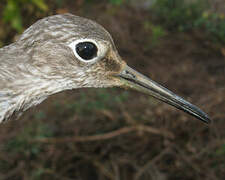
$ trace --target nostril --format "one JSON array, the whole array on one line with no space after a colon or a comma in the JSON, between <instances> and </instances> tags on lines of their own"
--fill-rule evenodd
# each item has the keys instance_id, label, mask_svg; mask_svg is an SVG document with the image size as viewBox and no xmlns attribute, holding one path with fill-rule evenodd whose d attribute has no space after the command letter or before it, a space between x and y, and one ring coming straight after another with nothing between
<instances>
[{"instance_id":1,"label":"nostril","mask_svg":"<svg viewBox=\"0 0 225 180\"><path fill-rule=\"evenodd\" d=\"M132 79L136 78L136 76L128 71L129 70L125 70L125 74L129 77L134 78Z\"/></svg>"}]
</instances>

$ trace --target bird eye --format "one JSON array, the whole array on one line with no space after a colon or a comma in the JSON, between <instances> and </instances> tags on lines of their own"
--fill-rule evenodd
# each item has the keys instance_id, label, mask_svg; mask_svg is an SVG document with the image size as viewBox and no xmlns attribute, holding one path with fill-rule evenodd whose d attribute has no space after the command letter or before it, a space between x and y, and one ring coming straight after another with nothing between
<instances>
[{"instance_id":1,"label":"bird eye","mask_svg":"<svg viewBox=\"0 0 225 180\"><path fill-rule=\"evenodd\" d=\"M88 61L89 60L90 60L97 56L97 52L98 50L95 44L91 42L81 42L77 44L75 49L76 49L77 54L83 59Z\"/></svg>"}]
</instances>

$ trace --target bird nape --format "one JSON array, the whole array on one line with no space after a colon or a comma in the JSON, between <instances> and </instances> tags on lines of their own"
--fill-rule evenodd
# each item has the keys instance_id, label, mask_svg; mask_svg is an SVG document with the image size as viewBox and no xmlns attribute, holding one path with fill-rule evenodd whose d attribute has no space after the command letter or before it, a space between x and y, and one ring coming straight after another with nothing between
<instances>
[{"instance_id":1,"label":"bird nape","mask_svg":"<svg viewBox=\"0 0 225 180\"><path fill-rule=\"evenodd\" d=\"M145 93L186 112L207 123L210 122L209 117L197 107L186 101L155 82L129 67L121 58L118 53L110 34L101 26L95 22L87 19L69 14L64 14L47 17L38 21L27 29L20 37L17 41L0 49L0 122L9 119L14 115L18 116L23 112L29 108L40 103L50 95L65 90L78 88L91 87L99 88L104 87L120 87L133 89Z\"/></svg>"}]
</instances>

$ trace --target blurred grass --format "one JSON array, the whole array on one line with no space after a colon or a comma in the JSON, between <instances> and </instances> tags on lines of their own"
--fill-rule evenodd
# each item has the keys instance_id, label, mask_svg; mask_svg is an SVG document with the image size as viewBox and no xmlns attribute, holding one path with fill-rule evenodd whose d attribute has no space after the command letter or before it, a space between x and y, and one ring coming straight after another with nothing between
<instances>
[{"instance_id":1,"label":"blurred grass","mask_svg":"<svg viewBox=\"0 0 225 180\"><path fill-rule=\"evenodd\" d=\"M53 135L53 133L50 127L47 126L49 125L42 123L33 123L28 126L25 126L21 132L15 137L9 140L5 146L5 151L9 153L17 153L21 155L21 156L30 157L32 156L33 157L40 153L42 147L40 143L31 143L31 139L36 139L41 138L52 137Z\"/></svg>"},{"instance_id":2,"label":"blurred grass","mask_svg":"<svg viewBox=\"0 0 225 180\"><path fill-rule=\"evenodd\" d=\"M157 0L151 8L152 13L158 23L168 30L173 31L195 31L197 30L205 33L205 37L209 38L213 43L217 43L224 44L225 42L225 14L218 14L214 12L209 12L210 5L207 0L196 0L191 2L184 0Z\"/></svg>"},{"instance_id":3,"label":"blurred grass","mask_svg":"<svg viewBox=\"0 0 225 180\"><path fill-rule=\"evenodd\" d=\"M116 95L116 93L114 98L113 95L115 90L108 91L107 89L100 89L97 91L95 91L95 95L91 97L86 94L81 92L79 98L72 103L66 104L60 104L62 103L56 101L54 104L54 108L57 112L62 114L65 112L70 112L72 116L72 114L76 114L82 116L89 116L97 111L115 109L117 105L126 101L129 99L129 92L126 92L126 91ZM37 116L45 117L46 116L42 113L38 113Z\"/></svg>"},{"instance_id":4,"label":"blurred grass","mask_svg":"<svg viewBox=\"0 0 225 180\"><path fill-rule=\"evenodd\" d=\"M118 5L122 5L122 3L126 0L109 0L111 4Z\"/></svg>"}]
</instances>

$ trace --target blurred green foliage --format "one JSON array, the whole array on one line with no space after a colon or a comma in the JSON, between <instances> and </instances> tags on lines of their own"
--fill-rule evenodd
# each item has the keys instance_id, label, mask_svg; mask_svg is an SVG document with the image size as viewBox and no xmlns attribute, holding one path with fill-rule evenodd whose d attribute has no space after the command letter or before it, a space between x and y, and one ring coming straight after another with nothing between
<instances>
[{"instance_id":1,"label":"blurred green foliage","mask_svg":"<svg viewBox=\"0 0 225 180\"><path fill-rule=\"evenodd\" d=\"M121 5L124 1L125 0L109 0L111 4L117 5Z\"/></svg>"},{"instance_id":2,"label":"blurred green foliage","mask_svg":"<svg viewBox=\"0 0 225 180\"><path fill-rule=\"evenodd\" d=\"M203 4L202 0L195 1L191 3L186 3L186 1L184 0L157 0L151 9L153 13L157 18L157 20L161 20L159 21L170 30L179 30L181 31L188 30L194 27L193 24L202 14L204 11L206 5L205 1Z\"/></svg>"},{"instance_id":3,"label":"blurred green foliage","mask_svg":"<svg viewBox=\"0 0 225 180\"><path fill-rule=\"evenodd\" d=\"M76 114L83 115L87 115L92 112L94 113L99 110L110 109L112 109L120 103L124 102L125 101L129 98L129 92L123 92L120 94L114 97L112 95L112 89L110 93L107 89L99 89L95 91L96 95L93 99L89 97L88 97L86 93L80 93L80 96L78 100L74 101L74 103L65 105L59 105L58 108L64 111L68 110L71 112L73 112Z\"/></svg>"},{"instance_id":4,"label":"blurred green foliage","mask_svg":"<svg viewBox=\"0 0 225 180\"><path fill-rule=\"evenodd\" d=\"M148 21L147 20L144 24L144 28L147 30L150 30L152 33L151 40L150 38L151 44L149 45L153 46L157 46L159 43L160 38L164 37L167 33L165 29L163 29L165 28L159 25L155 25Z\"/></svg>"},{"instance_id":5,"label":"blurred green foliage","mask_svg":"<svg viewBox=\"0 0 225 180\"><path fill-rule=\"evenodd\" d=\"M224 143L221 147L216 150L216 155L219 156L223 156L224 158L225 154L225 145Z\"/></svg>"},{"instance_id":6,"label":"blurred green foliage","mask_svg":"<svg viewBox=\"0 0 225 180\"><path fill-rule=\"evenodd\" d=\"M32 143L32 139L36 139L41 138L50 137L54 134L53 133L47 124L37 123L33 123L29 125L25 127L24 127L23 131L18 134L19 135L15 137L8 141L8 142L5 147L5 150L9 153L20 153L21 155L28 156L34 156L38 154L41 150L41 144L36 142L34 143Z\"/></svg>"},{"instance_id":7,"label":"blurred green foliage","mask_svg":"<svg viewBox=\"0 0 225 180\"><path fill-rule=\"evenodd\" d=\"M22 9L24 6L25 5L34 6L39 11L47 11L48 9L48 7L44 0L8 0L6 3L6 5L3 10L3 20L5 23L9 23L17 32L21 33L23 29L22 16Z\"/></svg>"},{"instance_id":8,"label":"blurred green foliage","mask_svg":"<svg viewBox=\"0 0 225 180\"><path fill-rule=\"evenodd\" d=\"M128 0L107 0L106 2L109 4L115 5L119 5L118 6L123 4L123 3L127 1ZM100 1L98 0L85 0L86 3L97 3Z\"/></svg>"},{"instance_id":9,"label":"blurred green foliage","mask_svg":"<svg viewBox=\"0 0 225 180\"><path fill-rule=\"evenodd\" d=\"M31 163L31 164L36 161L40 158L40 154L45 152L45 147L42 143L34 141L37 140L35 139L53 137L54 134L52 128L45 123L34 121L33 123L29 123L24 127L22 131L18 132L17 136L10 138L4 147L4 151L13 159L14 158L19 157L19 160L22 159L27 162ZM39 167L32 169L29 170L29 177L31 177L31 179L36 180L42 179L43 175L49 169L44 166L46 166L46 162L42 162L44 163ZM0 159L0 169L3 171L8 172L8 169L13 168L11 167L16 165L17 163L16 159L13 164L3 159ZM29 164L28 167L30 167Z\"/></svg>"},{"instance_id":10,"label":"blurred green foliage","mask_svg":"<svg viewBox=\"0 0 225 180\"><path fill-rule=\"evenodd\" d=\"M44 178L42 177L46 171L46 169L44 169L41 167L42 168L37 168L34 172L33 170L32 176L32 180L40 180Z\"/></svg>"},{"instance_id":11,"label":"blurred green foliage","mask_svg":"<svg viewBox=\"0 0 225 180\"><path fill-rule=\"evenodd\" d=\"M184 0L157 0L151 8L152 13L156 20L166 28L171 31L186 31L200 29L204 31L208 35L209 39L213 40L214 42L225 43L225 19L224 14L220 14L208 12L209 5L207 0L197 0L192 2L188 2Z\"/></svg>"},{"instance_id":12,"label":"blurred green foliage","mask_svg":"<svg viewBox=\"0 0 225 180\"><path fill-rule=\"evenodd\" d=\"M225 17L223 14L209 13L203 13L201 18L197 19L194 23L195 26L201 28L205 28L206 32L207 33L209 38L213 40L214 42L218 42L225 43Z\"/></svg>"}]
</instances>

